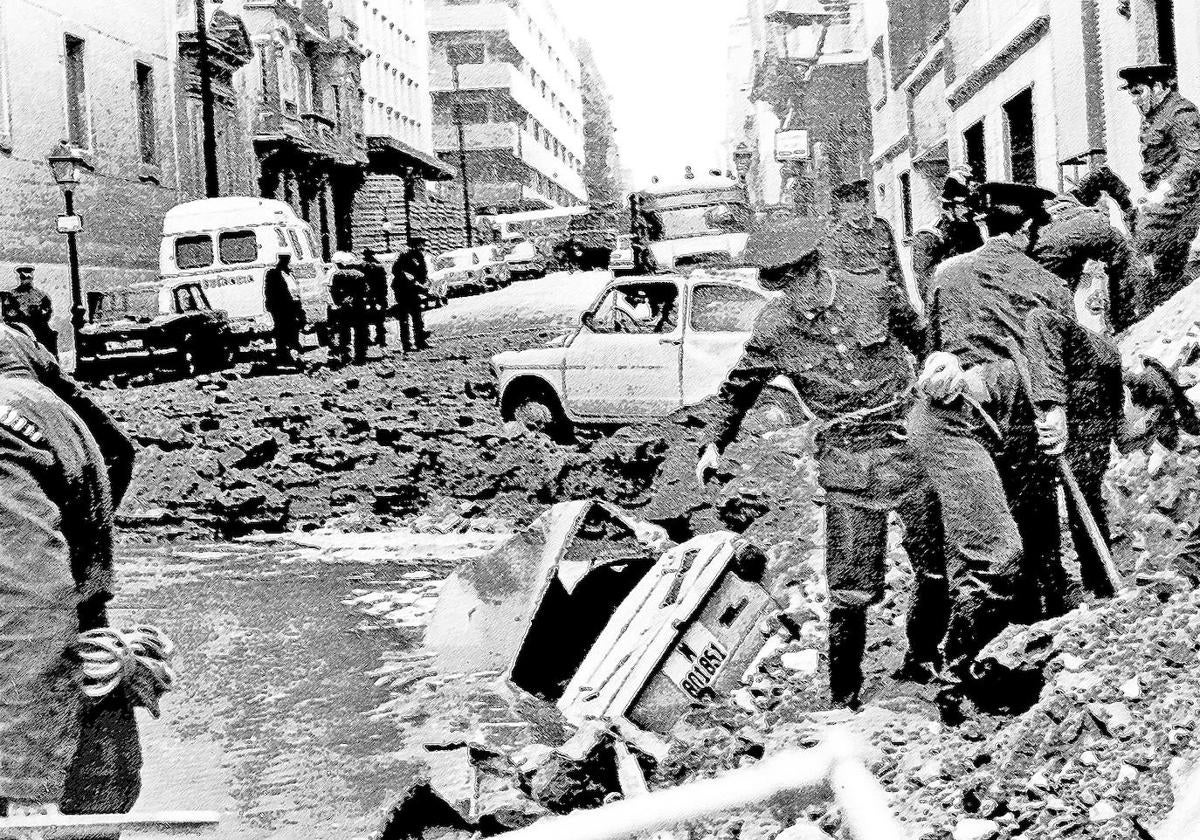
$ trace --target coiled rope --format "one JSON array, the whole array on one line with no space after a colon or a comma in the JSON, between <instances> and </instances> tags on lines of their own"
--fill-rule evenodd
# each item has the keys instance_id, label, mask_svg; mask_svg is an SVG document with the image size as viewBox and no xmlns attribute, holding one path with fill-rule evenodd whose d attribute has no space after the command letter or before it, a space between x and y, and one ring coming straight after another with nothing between
<instances>
[{"instance_id":1,"label":"coiled rope","mask_svg":"<svg viewBox=\"0 0 1200 840\"><path fill-rule=\"evenodd\" d=\"M123 682L133 686L142 671L150 680L139 680L138 693L149 687L156 697L172 689L176 675L171 663L176 645L161 629L151 625L136 625L123 630L112 628L99 628L79 634L73 650L80 662L83 678L81 689L87 697L100 698L108 695Z\"/></svg>"}]
</instances>

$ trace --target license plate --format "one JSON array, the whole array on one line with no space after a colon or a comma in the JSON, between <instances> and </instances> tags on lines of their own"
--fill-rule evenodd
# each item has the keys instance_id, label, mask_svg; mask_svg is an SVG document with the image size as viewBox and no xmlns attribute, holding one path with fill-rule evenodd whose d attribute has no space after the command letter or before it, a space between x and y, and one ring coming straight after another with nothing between
<instances>
[{"instance_id":1,"label":"license plate","mask_svg":"<svg viewBox=\"0 0 1200 840\"><path fill-rule=\"evenodd\" d=\"M110 341L106 342L105 346L108 351L119 352L144 348L144 340L135 339L121 341Z\"/></svg>"},{"instance_id":2,"label":"license plate","mask_svg":"<svg viewBox=\"0 0 1200 840\"><path fill-rule=\"evenodd\" d=\"M701 625L697 624L688 629L683 638L669 656L664 671L689 697L698 700L711 699L711 688L729 656L728 650L720 643L714 635Z\"/></svg>"}]
</instances>

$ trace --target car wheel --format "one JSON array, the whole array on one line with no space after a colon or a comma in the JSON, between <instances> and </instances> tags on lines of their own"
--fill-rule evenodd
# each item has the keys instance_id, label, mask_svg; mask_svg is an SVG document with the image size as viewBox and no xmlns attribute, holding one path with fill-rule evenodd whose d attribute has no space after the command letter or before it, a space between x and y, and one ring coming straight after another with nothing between
<instances>
[{"instance_id":1,"label":"car wheel","mask_svg":"<svg viewBox=\"0 0 1200 840\"><path fill-rule=\"evenodd\" d=\"M562 439L567 434L567 423L560 410L548 397L538 393L532 393L522 396L512 409L512 419L539 433L545 434L554 439Z\"/></svg>"}]
</instances>

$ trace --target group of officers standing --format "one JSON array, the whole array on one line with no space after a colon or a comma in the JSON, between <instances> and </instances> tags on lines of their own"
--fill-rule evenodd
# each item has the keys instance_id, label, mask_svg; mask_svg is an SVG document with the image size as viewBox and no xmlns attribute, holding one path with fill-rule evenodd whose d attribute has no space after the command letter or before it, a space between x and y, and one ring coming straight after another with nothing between
<instances>
[{"instance_id":1,"label":"group of officers standing","mask_svg":"<svg viewBox=\"0 0 1200 840\"><path fill-rule=\"evenodd\" d=\"M1125 369L1113 338L1189 283L1187 256L1200 224L1200 116L1174 89L1171 67L1146 64L1121 71L1143 114L1144 183L1151 192L1135 214L1121 180L1101 165L1062 195L1028 184L974 181L968 171L952 171L943 190L943 213L936 227L913 236L913 271L923 307L911 305L890 226L871 214L868 181L847 182L833 191L837 217L830 221L801 217L767 221L750 235L744 262L759 269L762 286L783 293L763 310L740 360L722 386L696 470L703 486L767 382L788 375L810 415L820 423L816 454L825 495L826 569L831 599L829 630L830 689L834 703L857 708L861 699L868 607L884 597L888 515L894 511L905 525L904 545L915 575L907 619L908 650L897 678L937 684L944 716L961 720L969 698L1003 706L1005 688L982 671L975 657L1007 626L1062 615L1086 597L1111 597L1117 582L1107 556L1108 528L1101 486L1114 449L1176 444L1180 431L1200 435L1200 417L1171 372L1152 358ZM1090 263L1104 267L1109 328L1089 329L1078 321L1075 300ZM1106 195L1135 223L1133 238L1111 222ZM1064 565L1063 530L1069 532L1079 560L1079 578ZM1059 484L1076 491L1067 497L1068 529L1060 521Z\"/></svg>"},{"instance_id":2,"label":"group of officers standing","mask_svg":"<svg viewBox=\"0 0 1200 840\"><path fill-rule=\"evenodd\" d=\"M388 273L371 247L363 248L361 259L348 252L337 252L331 257L335 267L329 283L330 363L336 366L365 363L369 344L387 347L387 320L394 315L399 323L402 349L406 352L426 350L429 344L423 317L424 298L431 293L428 287L429 272L425 249L428 240L414 236L393 263L391 288L395 303L389 299ZM280 255L277 265L266 273L264 285L265 308L272 318L277 364L281 366L297 366L301 351L300 335L306 321L297 283L290 270L291 255L285 253Z\"/></svg>"}]
</instances>

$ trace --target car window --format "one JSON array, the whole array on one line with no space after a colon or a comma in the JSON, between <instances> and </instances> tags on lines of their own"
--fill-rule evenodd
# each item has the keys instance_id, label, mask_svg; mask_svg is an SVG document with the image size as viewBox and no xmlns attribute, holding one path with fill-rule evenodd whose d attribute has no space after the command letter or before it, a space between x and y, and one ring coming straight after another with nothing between
<instances>
[{"instance_id":1,"label":"car window","mask_svg":"<svg viewBox=\"0 0 1200 840\"><path fill-rule=\"evenodd\" d=\"M175 261L178 268L184 270L207 267L212 265L214 255L212 238L208 235L181 236L175 240Z\"/></svg>"},{"instance_id":2,"label":"car window","mask_svg":"<svg viewBox=\"0 0 1200 840\"><path fill-rule=\"evenodd\" d=\"M258 246L255 232L251 230L224 232L219 235L219 249L221 262L227 264L239 264L256 262L258 255Z\"/></svg>"},{"instance_id":3,"label":"car window","mask_svg":"<svg viewBox=\"0 0 1200 840\"><path fill-rule=\"evenodd\" d=\"M145 321L157 317L159 313L158 292L153 289L116 289L105 294L97 313L97 317L100 322L110 322L128 319Z\"/></svg>"},{"instance_id":4,"label":"car window","mask_svg":"<svg viewBox=\"0 0 1200 840\"><path fill-rule=\"evenodd\" d=\"M306 258L301 241L295 230L289 230L289 233L294 250L295 259L304 259Z\"/></svg>"},{"instance_id":5,"label":"car window","mask_svg":"<svg viewBox=\"0 0 1200 840\"><path fill-rule=\"evenodd\" d=\"M311 229L306 227L304 230L305 239L308 245L308 252L314 260L318 254L321 253L318 248L315 238Z\"/></svg>"},{"instance_id":6,"label":"car window","mask_svg":"<svg viewBox=\"0 0 1200 840\"><path fill-rule=\"evenodd\" d=\"M473 252L471 256L472 256L472 264L477 266L480 262L480 257L477 252Z\"/></svg>"},{"instance_id":7,"label":"car window","mask_svg":"<svg viewBox=\"0 0 1200 840\"><path fill-rule=\"evenodd\" d=\"M440 271L452 269L455 265L455 258L452 256L443 256L435 258L433 267L435 271Z\"/></svg>"},{"instance_id":8,"label":"car window","mask_svg":"<svg viewBox=\"0 0 1200 840\"><path fill-rule=\"evenodd\" d=\"M595 309L590 328L598 333L668 334L674 332L678 324L678 287L672 282L654 282L623 284L610 289Z\"/></svg>"},{"instance_id":9,"label":"car window","mask_svg":"<svg viewBox=\"0 0 1200 840\"><path fill-rule=\"evenodd\" d=\"M758 315L767 303L765 297L751 290L722 285L696 285L691 296L693 301L689 323L692 329L703 332L750 332Z\"/></svg>"},{"instance_id":10,"label":"car window","mask_svg":"<svg viewBox=\"0 0 1200 840\"><path fill-rule=\"evenodd\" d=\"M288 244L284 229L281 227L274 228L277 237L279 248L286 248Z\"/></svg>"},{"instance_id":11,"label":"car window","mask_svg":"<svg viewBox=\"0 0 1200 840\"><path fill-rule=\"evenodd\" d=\"M183 313L200 310L199 305L193 296L191 287L185 286L174 289L174 295L176 303L176 312Z\"/></svg>"}]
</instances>

